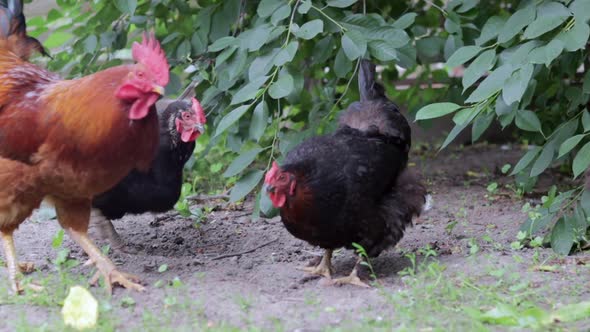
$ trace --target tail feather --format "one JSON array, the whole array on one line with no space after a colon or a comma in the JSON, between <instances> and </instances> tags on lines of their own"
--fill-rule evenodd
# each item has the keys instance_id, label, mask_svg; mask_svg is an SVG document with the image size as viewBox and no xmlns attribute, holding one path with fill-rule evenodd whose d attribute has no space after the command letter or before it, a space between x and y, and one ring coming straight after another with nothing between
<instances>
[{"instance_id":1,"label":"tail feather","mask_svg":"<svg viewBox=\"0 0 590 332\"><path fill-rule=\"evenodd\" d=\"M385 91L383 86L376 82L375 78L376 70L376 65L370 61L364 59L361 61L358 79L360 98L362 102L382 99L386 99Z\"/></svg>"},{"instance_id":2,"label":"tail feather","mask_svg":"<svg viewBox=\"0 0 590 332\"><path fill-rule=\"evenodd\" d=\"M26 30L26 21L23 12L23 2L20 0L0 0L0 48L4 48L9 50L16 54L24 60L27 60L33 52L38 52L45 56L49 56L49 54L38 40L27 35Z\"/></svg>"},{"instance_id":3,"label":"tail feather","mask_svg":"<svg viewBox=\"0 0 590 332\"><path fill-rule=\"evenodd\" d=\"M394 188L381 202L380 207L380 213L386 223L387 231L379 243L372 247L368 255L375 256L382 251L397 244L403 236L405 229L412 224L413 218L420 216L427 201L427 192L426 188L421 180L417 175L406 169L400 175Z\"/></svg>"}]
</instances>

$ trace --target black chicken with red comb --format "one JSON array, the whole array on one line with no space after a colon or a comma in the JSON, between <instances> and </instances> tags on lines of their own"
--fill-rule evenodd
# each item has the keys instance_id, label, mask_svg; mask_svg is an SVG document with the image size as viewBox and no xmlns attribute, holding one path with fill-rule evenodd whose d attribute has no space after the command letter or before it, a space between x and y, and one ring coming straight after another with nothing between
<instances>
[{"instance_id":1,"label":"black chicken with red comb","mask_svg":"<svg viewBox=\"0 0 590 332\"><path fill-rule=\"evenodd\" d=\"M326 249L325 254L318 266L303 269L308 272L331 278L332 271L331 258L333 250L342 247L353 249L353 243L359 243L371 257L377 256L384 250L397 244L414 217L421 213L426 197L426 190L422 183L406 169L411 135L410 128L406 120L394 104L385 97L383 87L374 80L375 66L367 61L363 61L359 75L361 101L353 104L341 117L339 129L333 134L312 138L302 143L287 154L281 166L275 163L265 176L266 189L274 206L281 210L281 218L288 231L296 237ZM348 283L367 287L356 274L360 258L351 274L347 277L333 280L338 284Z\"/></svg>"}]
</instances>

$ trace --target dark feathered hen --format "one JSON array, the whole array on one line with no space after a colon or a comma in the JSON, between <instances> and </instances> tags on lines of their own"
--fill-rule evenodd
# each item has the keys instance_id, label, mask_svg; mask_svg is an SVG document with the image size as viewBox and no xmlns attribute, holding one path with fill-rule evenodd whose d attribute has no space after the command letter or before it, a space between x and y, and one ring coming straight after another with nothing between
<instances>
[{"instance_id":1,"label":"dark feathered hen","mask_svg":"<svg viewBox=\"0 0 590 332\"><path fill-rule=\"evenodd\" d=\"M312 273L331 277L331 258L332 250L342 247L353 249L352 243L359 243L371 257L377 256L384 250L394 245L402 238L405 228L411 224L413 217L419 215L425 202L426 191L422 183L406 170L410 140L410 131L407 122L395 106L384 96L382 87L374 81L374 67L364 61L359 78L362 100L352 105L341 118L339 129L333 134L309 139L290 151L281 166L275 163L264 179L273 205L281 209L282 221L291 234L312 244L326 249L326 253L319 266L304 269ZM357 276L355 268L349 277L338 279L334 282L366 286Z\"/></svg>"},{"instance_id":2,"label":"dark feathered hen","mask_svg":"<svg viewBox=\"0 0 590 332\"><path fill-rule=\"evenodd\" d=\"M170 210L178 200L180 196L184 166L192 154L195 146L195 141L204 130L205 116L200 103L192 97L192 101L178 100L171 103L163 110L158 110L160 126L160 136L158 152L148 172L132 171L120 182L110 190L93 198L92 223L97 226L100 236L104 239L108 239L113 249L127 250L124 242L116 231L111 221L122 217L126 214L136 214L148 212L164 212Z\"/></svg>"}]
</instances>

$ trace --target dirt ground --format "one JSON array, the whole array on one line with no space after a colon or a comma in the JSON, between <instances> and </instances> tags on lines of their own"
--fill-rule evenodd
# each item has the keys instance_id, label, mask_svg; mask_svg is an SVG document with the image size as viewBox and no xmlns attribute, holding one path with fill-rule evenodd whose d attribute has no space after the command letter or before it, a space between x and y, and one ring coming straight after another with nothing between
<instances>
[{"instance_id":1,"label":"dirt ground","mask_svg":"<svg viewBox=\"0 0 590 332\"><path fill-rule=\"evenodd\" d=\"M506 163L515 164L522 152L517 147L490 145L451 150L436 156L431 153L411 158L415 169L424 173L433 201L433 207L409 229L400 244L372 261L377 277L377 287L365 289L352 286L332 287L325 279L308 277L296 268L321 255L321 251L291 236L284 228L279 218L250 220L251 202L231 209L222 201L207 203L215 208L197 229L193 222L172 212L162 215L128 216L114 223L120 233L139 253L133 254L115 253L111 255L124 271L139 275L148 287L145 293L134 293L118 288L110 301L100 288L91 288L92 292L115 309L111 311L116 329L174 329L181 326L186 330L191 326L229 326L296 331L313 331L342 326L351 328L386 319L396 324L396 313L408 309L393 305L389 298L408 288L407 277L397 273L412 266L405 254L415 254L420 258L421 249L429 246L439 253L434 260L444 267L442 278L474 278L482 284L507 281L501 277L487 282L493 272L507 268L520 279L530 281L529 285L537 285L547 308L555 302L569 303L590 298L587 284L589 268L566 260L552 273L536 271L532 268L536 256L548 265L557 260L550 249L513 251L510 246L524 217L521 208L525 201L538 202L539 196L517 198L501 185L511 182L511 178L503 176L499 170ZM56 273L54 264L50 262L57 254L51 243L59 228L56 221L25 222L16 233L17 250L22 261L33 261L39 269L30 278L42 278ZM0 270L0 317L19 317L28 321L27 326L38 326L59 319L59 305L41 306L8 300L5 267ZM344 250L336 254L334 261L337 276L348 274L355 261L355 253ZM66 238L64 245L72 250L72 257L83 261L84 257L79 248ZM485 187L495 181L503 188L491 200ZM0 320L0 330L12 330L19 327L16 321ZM562 180L556 173L543 178L544 185ZM72 275L90 275L89 268L77 267L72 271ZM249 253L225 258L219 255L241 252L267 244ZM177 277L183 284L176 288L164 286ZM590 328L587 320L574 327L581 329ZM135 304L122 309L120 304L130 303L129 296ZM428 330L435 323L417 324ZM453 326L452 322L441 321L439 326ZM411 307L418 299L406 303ZM544 296L543 289L551 290Z\"/></svg>"}]
</instances>

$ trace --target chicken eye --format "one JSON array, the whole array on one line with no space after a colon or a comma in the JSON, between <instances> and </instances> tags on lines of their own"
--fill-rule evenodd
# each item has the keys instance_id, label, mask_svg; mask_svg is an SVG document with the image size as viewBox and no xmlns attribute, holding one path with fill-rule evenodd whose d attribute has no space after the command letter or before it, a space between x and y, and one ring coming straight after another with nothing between
<instances>
[{"instance_id":1,"label":"chicken eye","mask_svg":"<svg viewBox=\"0 0 590 332\"><path fill-rule=\"evenodd\" d=\"M137 73L138 78L144 78L144 76L145 76L143 72L142 73L141 71Z\"/></svg>"},{"instance_id":2,"label":"chicken eye","mask_svg":"<svg viewBox=\"0 0 590 332\"><path fill-rule=\"evenodd\" d=\"M279 180L281 181L285 180L285 176L286 175L282 174L279 176Z\"/></svg>"}]
</instances>

